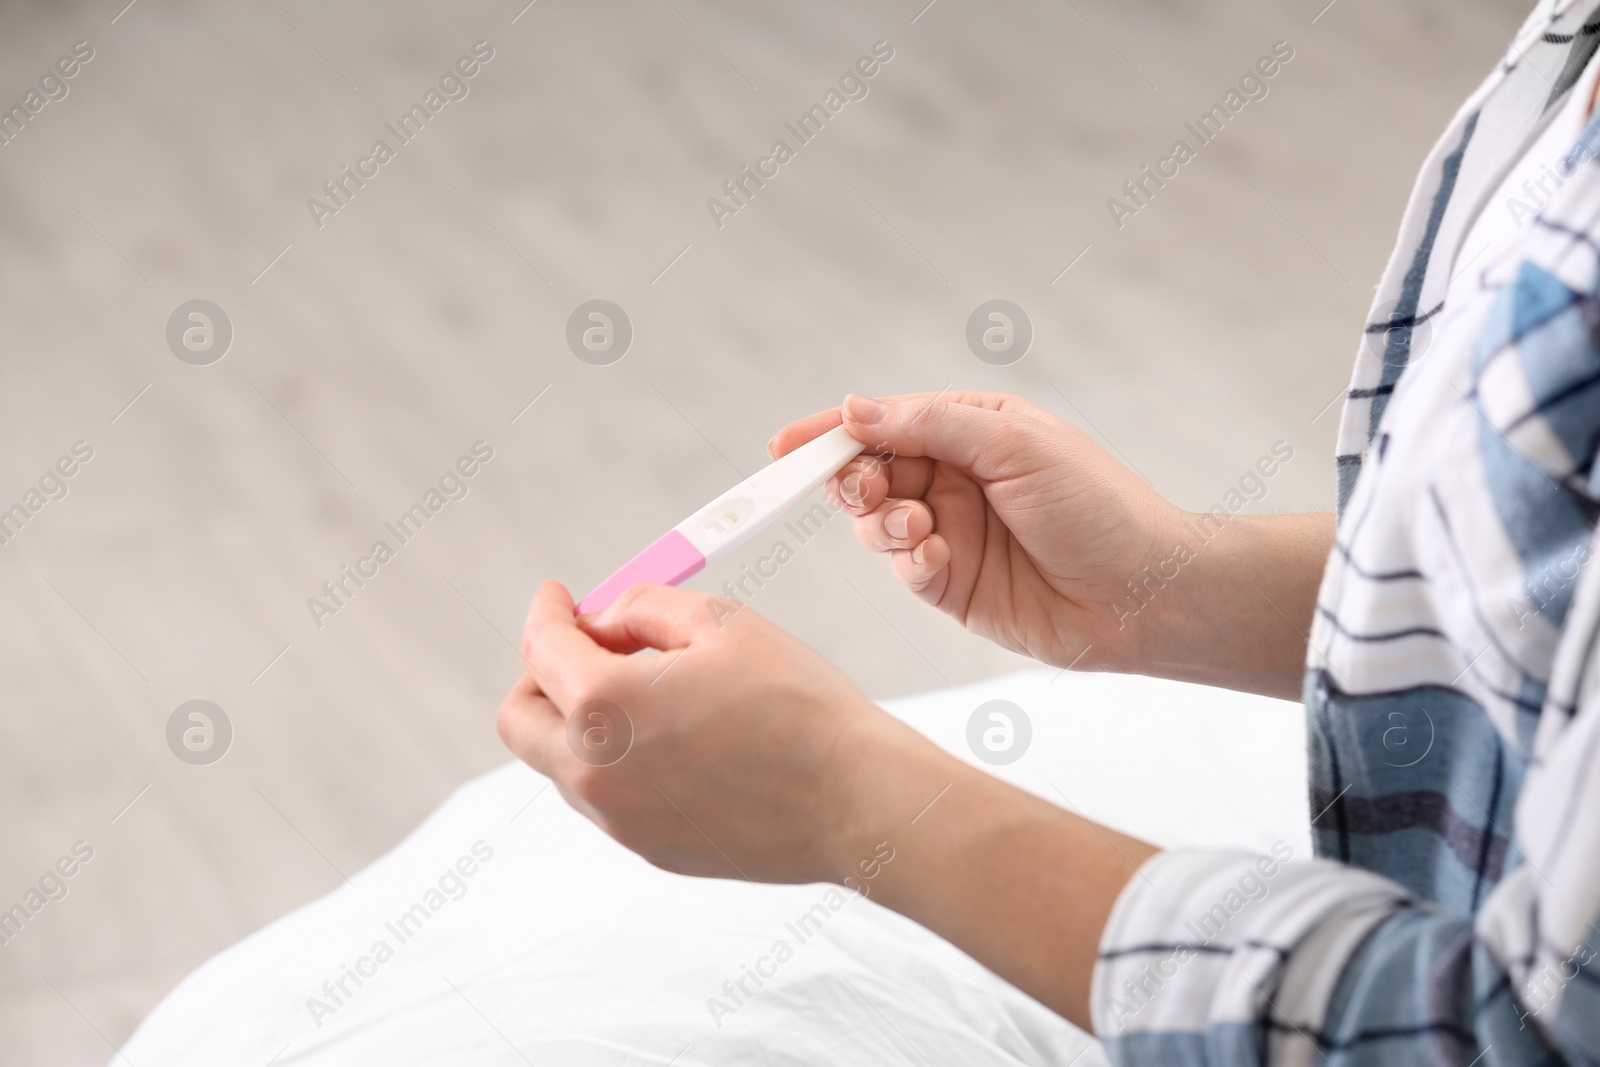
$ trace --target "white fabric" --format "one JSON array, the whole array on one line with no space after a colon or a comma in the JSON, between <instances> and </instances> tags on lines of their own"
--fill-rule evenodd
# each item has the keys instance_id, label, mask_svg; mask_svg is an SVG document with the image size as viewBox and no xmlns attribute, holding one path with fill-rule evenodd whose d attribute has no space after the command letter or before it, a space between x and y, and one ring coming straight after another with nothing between
<instances>
[{"instance_id":1,"label":"white fabric","mask_svg":"<svg viewBox=\"0 0 1600 1067\"><path fill-rule=\"evenodd\" d=\"M465 785L408 838L346 885L233 946L194 972L151 1014L122 1051L133 1064L169 1067L329 1067L342 1064L563 1065L881 1064L1104 1064L1100 1049L1083 1034L934 935L869 901L852 900L828 912L828 886L785 887L682 878L659 871L611 842L522 764L510 764ZM1034 736L1025 756L994 772L1036 793L1162 844L1266 849L1278 841L1305 855L1303 723L1297 705L1217 690L1141 678L1031 671L887 705L896 713L966 759L967 720L985 700L1010 699L1028 715ZM387 926L420 901L478 843L459 900L441 893L438 908L403 944ZM733 1013L715 1020L707 1002L770 953L780 938L794 950ZM314 1020L309 997L334 1005L323 989L381 940L393 949L332 1012ZM826 913L802 944L787 927L819 903Z\"/></svg>"}]
</instances>

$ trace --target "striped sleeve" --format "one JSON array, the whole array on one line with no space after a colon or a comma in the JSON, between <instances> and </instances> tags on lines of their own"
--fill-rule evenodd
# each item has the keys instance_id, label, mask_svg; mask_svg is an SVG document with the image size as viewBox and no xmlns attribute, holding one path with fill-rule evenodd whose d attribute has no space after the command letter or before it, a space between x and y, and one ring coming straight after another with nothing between
<instances>
[{"instance_id":1,"label":"striped sleeve","mask_svg":"<svg viewBox=\"0 0 1600 1067\"><path fill-rule=\"evenodd\" d=\"M1526 783L1516 805L1507 872L1473 916L1421 900L1387 878L1331 861L1296 857L1281 843L1271 855L1215 850L1168 851L1146 862L1119 898L1103 935L1091 993L1093 1022L1113 1062L1122 1065L1325 1065L1444 1063L1478 1067L1544 1064L1600 1064L1600 656L1600 566L1583 571L1557 654Z\"/></svg>"}]
</instances>

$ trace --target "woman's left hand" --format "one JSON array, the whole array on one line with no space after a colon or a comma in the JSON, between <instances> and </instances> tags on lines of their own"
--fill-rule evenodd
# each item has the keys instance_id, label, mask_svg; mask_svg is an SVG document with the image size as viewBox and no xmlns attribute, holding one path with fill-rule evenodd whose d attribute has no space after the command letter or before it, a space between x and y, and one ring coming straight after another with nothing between
<instances>
[{"instance_id":1,"label":"woman's left hand","mask_svg":"<svg viewBox=\"0 0 1600 1067\"><path fill-rule=\"evenodd\" d=\"M573 599L563 586L550 581L533 598L521 648L529 670L504 701L497 720L501 737L518 756L551 779L569 802L614 838L659 867L681 873L775 882L844 881L860 858L871 854L883 825L904 824L967 767L876 706L825 659L748 608L726 599L658 585L635 585L604 611L575 619ZM660 649L661 656L632 656L644 648Z\"/></svg>"}]
</instances>

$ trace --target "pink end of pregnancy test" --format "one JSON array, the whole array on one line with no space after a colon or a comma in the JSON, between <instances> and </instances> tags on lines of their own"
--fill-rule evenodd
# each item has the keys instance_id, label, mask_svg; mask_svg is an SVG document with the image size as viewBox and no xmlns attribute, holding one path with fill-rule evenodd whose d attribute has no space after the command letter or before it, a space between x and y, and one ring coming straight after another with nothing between
<instances>
[{"instance_id":1,"label":"pink end of pregnancy test","mask_svg":"<svg viewBox=\"0 0 1600 1067\"><path fill-rule=\"evenodd\" d=\"M643 582L677 585L747 542L834 475L865 448L841 426L824 434L763 468L665 533L600 584L576 605L579 614L603 610L630 586Z\"/></svg>"},{"instance_id":2,"label":"pink end of pregnancy test","mask_svg":"<svg viewBox=\"0 0 1600 1067\"><path fill-rule=\"evenodd\" d=\"M660 537L601 583L578 604L576 609L579 614L600 610L612 603L624 590L634 584L645 582L676 585L704 569L707 559L676 527Z\"/></svg>"}]
</instances>

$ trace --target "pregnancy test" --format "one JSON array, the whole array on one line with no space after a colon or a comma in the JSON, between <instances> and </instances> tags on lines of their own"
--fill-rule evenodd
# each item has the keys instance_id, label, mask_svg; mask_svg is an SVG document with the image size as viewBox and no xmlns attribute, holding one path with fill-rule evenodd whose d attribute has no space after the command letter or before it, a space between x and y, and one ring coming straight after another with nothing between
<instances>
[{"instance_id":1,"label":"pregnancy test","mask_svg":"<svg viewBox=\"0 0 1600 1067\"><path fill-rule=\"evenodd\" d=\"M665 533L600 584L576 605L579 614L605 609L629 586L643 582L677 585L744 544L833 476L866 447L841 426L829 431L761 469Z\"/></svg>"}]
</instances>

